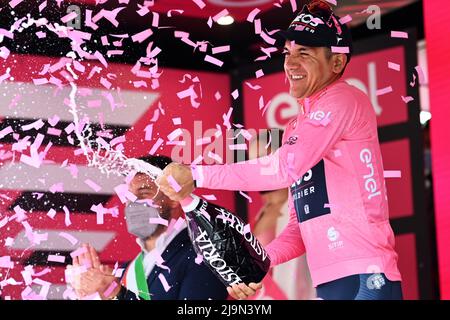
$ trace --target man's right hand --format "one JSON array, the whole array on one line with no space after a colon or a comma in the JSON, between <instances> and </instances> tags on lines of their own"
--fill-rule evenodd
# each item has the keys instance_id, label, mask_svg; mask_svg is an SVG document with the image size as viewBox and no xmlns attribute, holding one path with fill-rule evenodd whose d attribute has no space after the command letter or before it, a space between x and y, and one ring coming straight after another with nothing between
<instances>
[{"instance_id":1,"label":"man's right hand","mask_svg":"<svg viewBox=\"0 0 450 320\"><path fill-rule=\"evenodd\" d=\"M232 297L237 300L243 300L248 298L249 297L254 295L257 291L258 290L262 288L262 284L261 282L259 283L250 283L249 285L243 284L245 283L236 284L230 287L227 287L227 290L231 297Z\"/></svg>"}]
</instances>

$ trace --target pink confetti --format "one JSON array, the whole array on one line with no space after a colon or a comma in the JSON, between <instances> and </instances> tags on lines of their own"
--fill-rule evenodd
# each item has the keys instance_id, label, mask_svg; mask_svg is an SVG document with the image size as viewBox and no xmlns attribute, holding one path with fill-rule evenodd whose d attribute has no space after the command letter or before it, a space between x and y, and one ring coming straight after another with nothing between
<instances>
[{"instance_id":1,"label":"pink confetti","mask_svg":"<svg viewBox=\"0 0 450 320\"><path fill-rule=\"evenodd\" d=\"M36 36L40 39L46 38L47 36L47 34L46 33L42 31L38 31L37 33L36 31Z\"/></svg>"},{"instance_id":2,"label":"pink confetti","mask_svg":"<svg viewBox=\"0 0 450 320\"><path fill-rule=\"evenodd\" d=\"M199 254L197 254L197 257L195 259L195 263L199 265L201 264L203 260L203 256Z\"/></svg>"},{"instance_id":3,"label":"pink confetti","mask_svg":"<svg viewBox=\"0 0 450 320\"><path fill-rule=\"evenodd\" d=\"M163 144L164 140L160 138L158 138L158 139L149 152L150 155L154 155L158 148Z\"/></svg>"},{"instance_id":4,"label":"pink confetti","mask_svg":"<svg viewBox=\"0 0 450 320\"><path fill-rule=\"evenodd\" d=\"M57 212L56 212L53 208L49 210L47 214L47 216L48 216L52 219L54 219L55 216Z\"/></svg>"},{"instance_id":5,"label":"pink confetti","mask_svg":"<svg viewBox=\"0 0 450 320\"><path fill-rule=\"evenodd\" d=\"M150 12L151 11L147 8L149 7L143 6L142 7L139 3L138 6L139 7L141 8L137 11L136 11L140 16L144 16Z\"/></svg>"},{"instance_id":6,"label":"pink confetti","mask_svg":"<svg viewBox=\"0 0 450 320\"><path fill-rule=\"evenodd\" d=\"M103 46L105 46L109 45L109 42L107 37L106 35L101 37L101 42Z\"/></svg>"},{"instance_id":7,"label":"pink confetti","mask_svg":"<svg viewBox=\"0 0 450 320\"><path fill-rule=\"evenodd\" d=\"M176 230L180 230L183 226L184 224L185 226L185 219L184 219L181 217L179 217L174 225L173 229L174 228Z\"/></svg>"},{"instance_id":8,"label":"pink confetti","mask_svg":"<svg viewBox=\"0 0 450 320\"><path fill-rule=\"evenodd\" d=\"M0 257L0 268L12 268L14 267L14 263L11 261L11 257L9 256L2 256L4 257Z\"/></svg>"},{"instance_id":9,"label":"pink confetti","mask_svg":"<svg viewBox=\"0 0 450 320\"><path fill-rule=\"evenodd\" d=\"M69 134L74 131L75 126L73 125L75 124L71 123L63 130L68 134Z\"/></svg>"},{"instance_id":10,"label":"pink confetti","mask_svg":"<svg viewBox=\"0 0 450 320\"><path fill-rule=\"evenodd\" d=\"M152 119L149 120L152 122L156 122L158 120L160 111L158 110L160 109L156 109L154 112Z\"/></svg>"},{"instance_id":11,"label":"pink confetti","mask_svg":"<svg viewBox=\"0 0 450 320\"><path fill-rule=\"evenodd\" d=\"M163 286L165 291L168 292L170 290L171 286L169 286L165 277L161 272L158 276L158 277L160 280Z\"/></svg>"},{"instance_id":12,"label":"pink confetti","mask_svg":"<svg viewBox=\"0 0 450 320\"><path fill-rule=\"evenodd\" d=\"M49 189L50 192L53 193L60 192L64 192L63 183L64 182L60 182L60 183L53 184Z\"/></svg>"},{"instance_id":13,"label":"pink confetti","mask_svg":"<svg viewBox=\"0 0 450 320\"><path fill-rule=\"evenodd\" d=\"M407 32L395 31L391 31L391 38L403 38L407 39L408 38L408 34Z\"/></svg>"},{"instance_id":14,"label":"pink confetti","mask_svg":"<svg viewBox=\"0 0 450 320\"><path fill-rule=\"evenodd\" d=\"M252 135L246 130L245 129L241 129L239 133L248 141L250 141L252 139ZM271 136L270 134L269 138L271 141ZM270 140L269 142L270 144Z\"/></svg>"},{"instance_id":15,"label":"pink confetti","mask_svg":"<svg viewBox=\"0 0 450 320\"><path fill-rule=\"evenodd\" d=\"M133 202L137 200L137 198L134 194L129 191L128 186L127 184L120 184L114 188L114 190L118 196L121 202L124 203L128 201L126 200L129 200Z\"/></svg>"},{"instance_id":16,"label":"pink confetti","mask_svg":"<svg viewBox=\"0 0 450 320\"><path fill-rule=\"evenodd\" d=\"M126 140L125 136L122 135L122 136L117 137L111 140L110 142L110 146L113 147L118 144L126 142Z\"/></svg>"},{"instance_id":17,"label":"pink confetti","mask_svg":"<svg viewBox=\"0 0 450 320\"><path fill-rule=\"evenodd\" d=\"M182 122L180 117L175 117L177 118L172 118L172 121L174 125L181 125Z\"/></svg>"},{"instance_id":18,"label":"pink confetti","mask_svg":"<svg viewBox=\"0 0 450 320\"><path fill-rule=\"evenodd\" d=\"M9 3L9 5L13 8L14 8L24 0L11 0Z\"/></svg>"},{"instance_id":19,"label":"pink confetti","mask_svg":"<svg viewBox=\"0 0 450 320\"><path fill-rule=\"evenodd\" d=\"M206 55L204 60L207 62L209 62L220 67L222 67L223 63L224 62L209 55Z\"/></svg>"},{"instance_id":20,"label":"pink confetti","mask_svg":"<svg viewBox=\"0 0 450 320\"><path fill-rule=\"evenodd\" d=\"M254 22L255 34L261 34L262 30L261 24L261 20L260 19L256 19Z\"/></svg>"},{"instance_id":21,"label":"pink confetti","mask_svg":"<svg viewBox=\"0 0 450 320\"><path fill-rule=\"evenodd\" d=\"M73 177L76 178L78 177L78 169L76 165L74 164L70 164L67 168ZM82 155L83 152L81 152ZM84 150L80 150L82 151Z\"/></svg>"},{"instance_id":22,"label":"pink confetti","mask_svg":"<svg viewBox=\"0 0 450 320\"><path fill-rule=\"evenodd\" d=\"M338 21L342 24L345 24L351 21L352 21L352 17L349 15L347 15L343 17Z\"/></svg>"},{"instance_id":23,"label":"pink confetti","mask_svg":"<svg viewBox=\"0 0 450 320\"><path fill-rule=\"evenodd\" d=\"M173 13L183 14L184 12L184 10L176 9L172 9L168 11L167 14L168 17L172 17Z\"/></svg>"},{"instance_id":24,"label":"pink confetti","mask_svg":"<svg viewBox=\"0 0 450 320\"><path fill-rule=\"evenodd\" d=\"M349 49L349 47L338 47L332 46L331 49L333 53L339 53L346 54L350 52Z\"/></svg>"},{"instance_id":25,"label":"pink confetti","mask_svg":"<svg viewBox=\"0 0 450 320\"><path fill-rule=\"evenodd\" d=\"M141 80L142 81L134 81L133 84L135 88L139 88L143 87L147 88L147 83L145 81Z\"/></svg>"},{"instance_id":26,"label":"pink confetti","mask_svg":"<svg viewBox=\"0 0 450 320\"><path fill-rule=\"evenodd\" d=\"M83 246L84 247L81 247L70 253L70 255L73 259L74 258L78 256L82 255L82 254L87 252L87 248Z\"/></svg>"},{"instance_id":27,"label":"pink confetti","mask_svg":"<svg viewBox=\"0 0 450 320\"><path fill-rule=\"evenodd\" d=\"M88 108L97 108L101 107L102 103L102 101L98 99L96 100L88 100L88 104L87 102Z\"/></svg>"},{"instance_id":28,"label":"pink confetti","mask_svg":"<svg viewBox=\"0 0 450 320\"><path fill-rule=\"evenodd\" d=\"M231 94L234 100L235 100L239 97L239 93L238 89L236 89L231 93L233 94Z\"/></svg>"},{"instance_id":29,"label":"pink confetti","mask_svg":"<svg viewBox=\"0 0 450 320\"><path fill-rule=\"evenodd\" d=\"M64 23L66 23L74 19L78 16L76 12L74 11L73 11L60 19Z\"/></svg>"},{"instance_id":30,"label":"pink confetti","mask_svg":"<svg viewBox=\"0 0 450 320\"><path fill-rule=\"evenodd\" d=\"M422 69L420 66L416 66L415 69L418 75L419 83L421 85L426 85L428 82Z\"/></svg>"},{"instance_id":31,"label":"pink confetti","mask_svg":"<svg viewBox=\"0 0 450 320\"><path fill-rule=\"evenodd\" d=\"M183 130L180 128L178 128L176 129L170 133L167 137L169 141L173 141L174 140L183 134Z\"/></svg>"},{"instance_id":32,"label":"pink confetti","mask_svg":"<svg viewBox=\"0 0 450 320\"><path fill-rule=\"evenodd\" d=\"M179 192L182 188L181 187L174 178L170 175L169 175L168 179L167 177L168 182L175 191L175 192Z\"/></svg>"},{"instance_id":33,"label":"pink confetti","mask_svg":"<svg viewBox=\"0 0 450 320\"><path fill-rule=\"evenodd\" d=\"M145 132L145 139L146 141L150 141L152 140L153 124L150 124L146 126L144 130Z\"/></svg>"},{"instance_id":34,"label":"pink confetti","mask_svg":"<svg viewBox=\"0 0 450 320\"><path fill-rule=\"evenodd\" d=\"M254 20L257 14L260 13L260 9L256 8L250 12L247 18L247 21L251 23L253 23Z\"/></svg>"},{"instance_id":35,"label":"pink confetti","mask_svg":"<svg viewBox=\"0 0 450 320\"><path fill-rule=\"evenodd\" d=\"M36 79L34 77L33 82L36 85L43 85L48 83L49 82L46 78L42 78Z\"/></svg>"},{"instance_id":36,"label":"pink confetti","mask_svg":"<svg viewBox=\"0 0 450 320\"><path fill-rule=\"evenodd\" d=\"M96 51L94 54L94 55L102 64L105 68L108 68L108 64L106 60L103 56L99 51Z\"/></svg>"},{"instance_id":37,"label":"pink confetti","mask_svg":"<svg viewBox=\"0 0 450 320\"><path fill-rule=\"evenodd\" d=\"M73 245L77 244L78 242L78 241L75 237L68 233L64 232L60 232L59 235L61 237L67 240Z\"/></svg>"},{"instance_id":38,"label":"pink confetti","mask_svg":"<svg viewBox=\"0 0 450 320\"><path fill-rule=\"evenodd\" d=\"M212 48L212 53L215 54L226 52L230 51L230 47L228 44L227 46L223 46Z\"/></svg>"},{"instance_id":39,"label":"pink confetti","mask_svg":"<svg viewBox=\"0 0 450 320\"><path fill-rule=\"evenodd\" d=\"M274 38L272 38L265 33L266 32L261 31L260 35L261 37L265 42L269 44L274 45L276 41Z\"/></svg>"},{"instance_id":40,"label":"pink confetti","mask_svg":"<svg viewBox=\"0 0 450 320\"><path fill-rule=\"evenodd\" d=\"M121 55L125 52L122 50L108 50L107 52L107 56L110 57L116 55Z\"/></svg>"},{"instance_id":41,"label":"pink confetti","mask_svg":"<svg viewBox=\"0 0 450 320\"><path fill-rule=\"evenodd\" d=\"M152 26L156 28L157 27L159 26L159 14L155 12L153 12Z\"/></svg>"},{"instance_id":42,"label":"pink confetti","mask_svg":"<svg viewBox=\"0 0 450 320\"><path fill-rule=\"evenodd\" d=\"M9 126L5 128L0 131L0 139L4 138L6 136L11 133L13 133L13 128L12 130L11 126Z\"/></svg>"},{"instance_id":43,"label":"pink confetti","mask_svg":"<svg viewBox=\"0 0 450 320\"><path fill-rule=\"evenodd\" d=\"M290 0L291 8L292 6L292 10L294 13L297 9L297 4L296 0Z\"/></svg>"},{"instance_id":44,"label":"pink confetti","mask_svg":"<svg viewBox=\"0 0 450 320\"><path fill-rule=\"evenodd\" d=\"M221 99L221 96L220 92L216 92L214 96L217 102L218 101Z\"/></svg>"},{"instance_id":45,"label":"pink confetti","mask_svg":"<svg viewBox=\"0 0 450 320\"><path fill-rule=\"evenodd\" d=\"M26 219L27 218L25 214L26 212L26 211L22 209L19 205L16 205L13 209L16 214L12 217L15 217L18 222L20 222ZM11 216L11 218L10 221L12 218Z\"/></svg>"},{"instance_id":46,"label":"pink confetti","mask_svg":"<svg viewBox=\"0 0 450 320\"><path fill-rule=\"evenodd\" d=\"M195 145L196 143L196 147L197 146L203 145L211 143L211 137L205 137L197 139Z\"/></svg>"},{"instance_id":47,"label":"pink confetti","mask_svg":"<svg viewBox=\"0 0 450 320\"><path fill-rule=\"evenodd\" d=\"M203 9L206 5L202 0L191 0L201 9Z\"/></svg>"},{"instance_id":48,"label":"pink confetti","mask_svg":"<svg viewBox=\"0 0 450 320\"><path fill-rule=\"evenodd\" d=\"M401 171L397 170L393 170L389 171L390 170L385 170L384 173L384 178L401 178Z\"/></svg>"},{"instance_id":49,"label":"pink confetti","mask_svg":"<svg viewBox=\"0 0 450 320\"><path fill-rule=\"evenodd\" d=\"M212 194L210 195L202 195L202 198L203 196L206 200L213 201L217 200L216 196Z\"/></svg>"},{"instance_id":50,"label":"pink confetti","mask_svg":"<svg viewBox=\"0 0 450 320\"><path fill-rule=\"evenodd\" d=\"M256 78L260 78L260 77L264 76L264 73L262 69L260 69L255 72Z\"/></svg>"},{"instance_id":51,"label":"pink confetti","mask_svg":"<svg viewBox=\"0 0 450 320\"><path fill-rule=\"evenodd\" d=\"M226 9L223 10L217 14L212 18L214 22L216 22L221 18L226 16L229 15L229 11Z\"/></svg>"},{"instance_id":52,"label":"pink confetti","mask_svg":"<svg viewBox=\"0 0 450 320\"><path fill-rule=\"evenodd\" d=\"M411 83L410 81L410 86L413 87L415 86L416 80L416 76L417 75L413 74L413 79Z\"/></svg>"},{"instance_id":53,"label":"pink confetti","mask_svg":"<svg viewBox=\"0 0 450 320\"><path fill-rule=\"evenodd\" d=\"M163 225L167 227L168 226L168 222L167 220L160 217L156 218L150 218L149 221L150 224L156 224Z\"/></svg>"},{"instance_id":54,"label":"pink confetti","mask_svg":"<svg viewBox=\"0 0 450 320\"><path fill-rule=\"evenodd\" d=\"M396 71L400 71L400 65L392 62L388 62L388 68Z\"/></svg>"},{"instance_id":55,"label":"pink confetti","mask_svg":"<svg viewBox=\"0 0 450 320\"><path fill-rule=\"evenodd\" d=\"M72 224L70 220L70 213L67 207L65 206L64 205L63 210L65 213L65 224L66 226L70 226Z\"/></svg>"},{"instance_id":56,"label":"pink confetti","mask_svg":"<svg viewBox=\"0 0 450 320\"><path fill-rule=\"evenodd\" d=\"M401 97L404 102L407 103L408 103L414 100L414 98L410 96L403 96Z\"/></svg>"},{"instance_id":57,"label":"pink confetti","mask_svg":"<svg viewBox=\"0 0 450 320\"><path fill-rule=\"evenodd\" d=\"M5 29L0 28L0 36L4 36L9 38L12 39L14 38L14 34L11 32Z\"/></svg>"},{"instance_id":58,"label":"pink confetti","mask_svg":"<svg viewBox=\"0 0 450 320\"><path fill-rule=\"evenodd\" d=\"M119 24L117 20L116 21L116 17L120 11L126 8L127 7L120 7L110 11L103 9L91 19L95 23L100 20L100 19L105 18L117 28Z\"/></svg>"},{"instance_id":59,"label":"pink confetti","mask_svg":"<svg viewBox=\"0 0 450 320\"><path fill-rule=\"evenodd\" d=\"M219 215L215 218L217 219L221 219L225 224L225 222L234 223L233 219L229 217L227 217L221 214L222 215Z\"/></svg>"},{"instance_id":60,"label":"pink confetti","mask_svg":"<svg viewBox=\"0 0 450 320\"><path fill-rule=\"evenodd\" d=\"M56 136L60 136L62 132L60 129L54 128L48 128L47 130L47 134Z\"/></svg>"},{"instance_id":61,"label":"pink confetti","mask_svg":"<svg viewBox=\"0 0 450 320\"><path fill-rule=\"evenodd\" d=\"M209 221L210 221L210 215L205 210L201 208L200 211L201 214Z\"/></svg>"},{"instance_id":62,"label":"pink confetti","mask_svg":"<svg viewBox=\"0 0 450 320\"><path fill-rule=\"evenodd\" d=\"M0 228L4 227L8 222L8 218L7 216L5 217L1 220L0 221Z\"/></svg>"},{"instance_id":63,"label":"pink confetti","mask_svg":"<svg viewBox=\"0 0 450 320\"><path fill-rule=\"evenodd\" d=\"M65 256L53 255L48 255L48 257L47 261L49 262L53 262L64 263L65 261Z\"/></svg>"},{"instance_id":64,"label":"pink confetti","mask_svg":"<svg viewBox=\"0 0 450 320\"><path fill-rule=\"evenodd\" d=\"M244 144L235 144L229 145L229 149L232 150L247 150L247 146L244 142Z\"/></svg>"},{"instance_id":65,"label":"pink confetti","mask_svg":"<svg viewBox=\"0 0 450 320\"><path fill-rule=\"evenodd\" d=\"M11 247L13 245L14 241L14 239L10 237L6 238L5 242L5 246L7 247Z\"/></svg>"},{"instance_id":66,"label":"pink confetti","mask_svg":"<svg viewBox=\"0 0 450 320\"><path fill-rule=\"evenodd\" d=\"M45 1L39 5L39 12L43 12L41 11L45 9L47 5L47 1Z\"/></svg>"},{"instance_id":67,"label":"pink confetti","mask_svg":"<svg viewBox=\"0 0 450 320\"><path fill-rule=\"evenodd\" d=\"M208 24L209 28L212 28L213 22L212 18L210 16L207 21L207 26Z\"/></svg>"},{"instance_id":68,"label":"pink confetti","mask_svg":"<svg viewBox=\"0 0 450 320\"><path fill-rule=\"evenodd\" d=\"M10 50L6 47L1 47L0 50L0 57L6 60L10 54Z\"/></svg>"},{"instance_id":69,"label":"pink confetti","mask_svg":"<svg viewBox=\"0 0 450 320\"><path fill-rule=\"evenodd\" d=\"M253 90L257 90L261 89L261 86L259 85L252 85L251 83L247 82L244 83L249 87L249 88Z\"/></svg>"},{"instance_id":70,"label":"pink confetti","mask_svg":"<svg viewBox=\"0 0 450 320\"><path fill-rule=\"evenodd\" d=\"M201 155L198 156L198 157L194 159L195 160L191 163L193 170L192 169L193 173L194 175L196 171L195 168L196 168L195 166L199 164L203 160L203 156Z\"/></svg>"},{"instance_id":71,"label":"pink confetti","mask_svg":"<svg viewBox=\"0 0 450 320\"><path fill-rule=\"evenodd\" d=\"M113 291L118 285L116 281L113 281L104 292L103 294L105 297L109 297Z\"/></svg>"},{"instance_id":72,"label":"pink confetti","mask_svg":"<svg viewBox=\"0 0 450 320\"><path fill-rule=\"evenodd\" d=\"M222 158L217 154L216 154L211 151L208 152L208 157L209 157L217 161L217 162L222 164L223 162Z\"/></svg>"},{"instance_id":73,"label":"pink confetti","mask_svg":"<svg viewBox=\"0 0 450 320\"><path fill-rule=\"evenodd\" d=\"M245 193L241 191L238 192L250 202L248 203L252 203L252 198Z\"/></svg>"},{"instance_id":74,"label":"pink confetti","mask_svg":"<svg viewBox=\"0 0 450 320\"><path fill-rule=\"evenodd\" d=\"M54 117L48 119L47 122L53 127L59 122L60 118L56 115L52 116Z\"/></svg>"},{"instance_id":75,"label":"pink confetti","mask_svg":"<svg viewBox=\"0 0 450 320\"><path fill-rule=\"evenodd\" d=\"M387 88L380 89L376 91L376 95L379 96L384 95L393 91L392 87L390 85L389 87L385 87Z\"/></svg>"},{"instance_id":76,"label":"pink confetti","mask_svg":"<svg viewBox=\"0 0 450 320\"><path fill-rule=\"evenodd\" d=\"M87 179L83 182L91 188L96 192L99 192L101 189L101 187L91 180L89 179Z\"/></svg>"},{"instance_id":77,"label":"pink confetti","mask_svg":"<svg viewBox=\"0 0 450 320\"><path fill-rule=\"evenodd\" d=\"M103 77L101 77L100 82L105 88L109 90L110 89L112 84L107 79Z\"/></svg>"}]
</instances>

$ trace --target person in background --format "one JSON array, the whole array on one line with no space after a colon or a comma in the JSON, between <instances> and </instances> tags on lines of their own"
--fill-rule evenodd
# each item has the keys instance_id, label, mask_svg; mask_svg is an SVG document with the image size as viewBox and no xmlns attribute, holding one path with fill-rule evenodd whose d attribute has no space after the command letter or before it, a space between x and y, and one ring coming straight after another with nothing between
<instances>
[{"instance_id":1,"label":"person in background","mask_svg":"<svg viewBox=\"0 0 450 320\"><path fill-rule=\"evenodd\" d=\"M263 202L263 206L256 217L253 232L263 246L267 245L278 236L287 224L289 219L288 204L288 188L283 189L264 191L259 192ZM310 300L316 298L315 288L313 287L305 253L304 255L272 268L272 278L281 290L289 300ZM282 143L283 130L275 129L270 129L258 135L255 139L251 141L249 148L249 160L255 159L272 153L276 151Z\"/></svg>"}]
</instances>

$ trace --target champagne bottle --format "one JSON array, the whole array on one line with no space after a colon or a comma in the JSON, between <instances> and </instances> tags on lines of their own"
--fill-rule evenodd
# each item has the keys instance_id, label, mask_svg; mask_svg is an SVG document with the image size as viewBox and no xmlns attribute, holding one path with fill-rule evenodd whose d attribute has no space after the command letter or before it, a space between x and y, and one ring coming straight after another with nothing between
<instances>
[{"instance_id":1,"label":"champagne bottle","mask_svg":"<svg viewBox=\"0 0 450 320\"><path fill-rule=\"evenodd\" d=\"M228 286L242 282L248 284L252 282L260 283L270 269L270 259L266 251L253 234L249 230L245 230L245 223L239 218L224 208L212 204L192 194L180 202L187 218L189 235L195 251L203 257L204 262L223 283ZM145 173L154 180L162 174L162 170L142 160L131 158L126 161L127 166L134 171Z\"/></svg>"},{"instance_id":2,"label":"champagne bottle","mask_svg":"<svg viewBox=\"0 0 450 320\"><path fill-rule=\"evenodd\" d=\"M226 286L230 286L242 282L248 284L252 282L258 283L264 278L270 267L270 259L266 251L253 234L249 230L245 230L245 223L239 218L227 210L221 207L210 203L194 195L192 195L180 202L186 215L189 235L194 248L197 254L201 255L205 264L211 269Z\"/></svg>"}]
</instances>

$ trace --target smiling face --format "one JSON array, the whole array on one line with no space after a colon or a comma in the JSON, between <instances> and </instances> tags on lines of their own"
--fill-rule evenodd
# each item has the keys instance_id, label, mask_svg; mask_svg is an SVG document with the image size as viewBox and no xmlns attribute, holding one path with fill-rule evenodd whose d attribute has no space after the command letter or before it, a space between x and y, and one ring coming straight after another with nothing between
<instances>
[{"instance_id":1,"label":"smiling face","mask_svg":"<svg viewBox=\"0 0 450 320\"><path fill-rule=\"evenodd\" d=\"M284 65L285 73L289 81L290 87L290 94L294 97L299 99L308 97L314 94L340 78L341 73L345 66L347 60L345 54L332 54L328 48L322 47L310 47L299 45L289 40L285 43L284 52L285 58Z\"/></svg>"}]
</instances>

